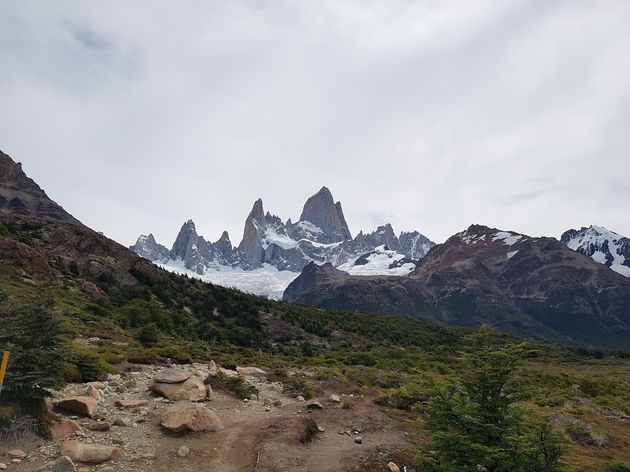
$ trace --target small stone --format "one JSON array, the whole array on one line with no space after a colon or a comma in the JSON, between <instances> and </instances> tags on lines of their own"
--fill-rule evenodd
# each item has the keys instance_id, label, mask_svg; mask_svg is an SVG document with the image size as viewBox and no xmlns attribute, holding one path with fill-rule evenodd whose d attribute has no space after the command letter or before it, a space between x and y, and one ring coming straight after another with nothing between
<instances>
[{"instance_id":1,"label":"small stone","mask_svg":"<svg viewBox=\"0 0 630 472\"><path fill-rule=\"evenodd\" d=\"M161 424L163 428L174 433L183 433L191 431L217 431L223 428L222 423L216 413L199 404L191 404L181 403L175 405L167 410L164 414L162 418Z\"/></svg>"},{"instance_id":2,"label":"small stone","mask_svg":"<svg viewBox=\"0 0 630 472\"><path fill-rule=\"evenodd\" d=\"M18 464L21 463L21 459L19 459L15 458L14 460L13 458L11 462L14 464Z\"/></svg>"},{"instance_id":3,"label":"small stone","mask_svg":"<svg viewBox=\"0 0 630 472\"><path fill-rule=\"evenodd\" d=\"M325 429L323 427L319 426L318 425L318 430L320 433L324 433L325 431Z\"/></svg>"},{"instance_id":4,"label":"small stone","mask_svg":"<svg viewBox=\"0 0 630 472\"><path fill-rule=\"evenodd\" d=\"M77 441L67 441L62 444L61 454L67 456L71 459L79 462L92 463L99 463L111 460L119 459L123 457L123 452L118 448L96 444L88 444L80 443Z\"/></svg>"},{"instance_id":5,"label":"small stone","mask_svg":"<svg viewBox=\"0 0 630 472\"><path fill-rule=\"evenodd\" d=\"M154 378L154 382L160 383L164 383L175 384L183 382L190 378L192 375L191 373L181 369L174 368L170 369L167 369L162 372L158 374Z\"/></svg>"},{"instance_id":6,"label":"small stone","mask_svg":"<svg viewBox=\"0 0 630 472\"><path fill-rule=\"evenodd\" d=\"M120 374L108 374L107 377L107 381L119 381L121 378Z\"/></svg>"},{"instance_id":7,"label":"small stone","mask_svg":"<svg viewBox=\"0 0 630 472\"><path fill-rule=\"evenodd\" d=\"M23 459L26 457L26 453L20 449L14 449L7 451L8 456L11 458Z\"/></svg>"},{"instance_id":8,"label":"small stone","mask_svg":"<svg viewBox=\"0 0 630 472\"><path fill-rule=\"evenodd\" d=\"M390 470L390 472L400 472L400 470L398 466L394 463L393 462L389 462L387 465Z\"/></svg>"},{"instance_id":9,"label":"small stone","mask_svg":"<svg viewBox=\"0 0 630 472\"><path fill-rule=\"evenodd\" d=\"M362 438L361 436L357 436L354 438L354 442L358 444L362 444Z\"/></svg>"},{"instance_id":10,"label":"small stone","mask_svg":"<svg viewBox=\"0 0 630 472\"><path fill-rule=\"evenodd\" d=\"M116 401L116 406L123 408L135 408L148 405L149 401L148 400L134 399L124 399Z\"/></svg>"},{"instance_id":11,"label":"small stone","mask_svg":"<svg viewBox=\"0 0 630 472\"><path fill-rule=\"evenodd\" d=\"M39 469L38 468L38 472L75 472L76 470L75 466L71 459L67 456L63 456L53 461L48 463Z\"/></svg>"},{"instance_id":12,"label":"small stone","mask_svg":"<svg viewBox=\"0 0 630 472\"><path fill-rule=\"evenodd\" d=\"M186 446L180 446L177 452L177 454L179 457L183 457L187 456L190 452L189 448Z\"/></svg>"},{"instance_id":13,"label":"small stone","mask_svg":"<svg viewBox=\"0 0 630 472\"><path fill-rule=\"evenodd\" d=\"M131 427L132 423L132 420L128 418L116 418L113 423L115 426L124 427Z\"/></svg>"},{"instance_id":14,"label":"small stone","mask_svg":"<svg viewBox=\"0 0 630 472\"><path fill-rule=\"evenodd\" d=\"M95 421L97 422L92 422L87 425L88 429L92 431L109 431L111 428L111 424L107 422L99 421Z\"/></svg>"},{"instance_id":15,"label":"small stone","mask_svg":"<svg viewBox=\"0 0 630 472\"><path fill-rule=\"evenodd\" d=\"M340 403L340 397L338 395L334 394L333 393L330 397L330 401L334 402L335 403Z\"/></svg>"},{"instance_id":16,"label":"small stone","mask_svg":"<svg viewBox=\"0 0 630 472\"><path fill-rule=\"evenodd\" d=\"M265 406L265 410L266 412L270 412L271 411L271 407L269 406Z\"/></svg>"},{"instance_id":17,"label":"small stone","mask_svg":"<svg viewBox=\"0 0 630 472\"><path fill-rule=\"evenodd\" d=\"M50 425L51 435L53 439L61 439L68 436L81 431L81 427L76 421L69 419L64 418Z\"/></svg>"},{"instance_id":18,"label":"small stone","mask_svg":"<svg viewBox=\"0 0 630 472\"><path fill-rule=\"evenodd\" d=\"M305 399L302 395L298 395L296 398L297 401L305 401Z\"/></svg>"},{"instance_id":19,"label":"small stone","mask_svg":"<svg viewBox=\"0 0 630 472\"><path fill-rule=\"evenodd\" d=\"M250 400L253 401L258 401L258 396L256 394L252 393L250 396Z\"/></svg>"},{"instance_id":20,"label":"small stone","mask_svg":"<svg viewBox=\"0 0 630 472\"><path fill-rule=\"evenodd\" d=\"M101 396L100 392L96 388L92 386L88 386L85 392L85 395L93 398L98 401L100 401L101 397Z\"/></svg>"},{"instance_id":21,"label":"small stone","mask_svg":"<svg viewBox=\"0 0 630 472\"><path fill-rule=\"evenodd\" d=\"M322 410L323 408L323 407L320 402L315 401L313 401L307 404L307 408L310 410L319 409L317 410Z\"/></svg>"},{"instance_id":22,"label":"small stone","mask_svg":"<svg viewBox=\"0 0 630 472\"><path fill-rule=\"evenodd\" d=\"M0 470L6 470L7 468L6 464L2 463L0 463Z\"/></svg>"}]
</instances>

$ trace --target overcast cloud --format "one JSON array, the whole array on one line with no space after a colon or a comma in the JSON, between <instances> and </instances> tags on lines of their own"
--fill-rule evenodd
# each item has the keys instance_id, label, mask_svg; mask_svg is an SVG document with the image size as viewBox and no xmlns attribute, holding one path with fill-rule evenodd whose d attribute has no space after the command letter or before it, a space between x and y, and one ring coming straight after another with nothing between
<instances>
[{"instance_id":1,"label":"overcast cloud","mask_svg":"<svg viewBox=\"0 0 630 472\"><path fill-rule=\"evenodd\" d=\"M115 1L0 1L0 149L23 163L25 169L52 197L83 222L128 246L141 233L151 232L169 248L184 220L193 218L200 233L213 241L227 228L234 245L241 240L244 221L255 199L262 196L266 210L295 221L306 198L325 184L341 202L353 234L390 221L396 231L418 229L438 243L474 222L535 235L559 236L566 228L597 224L630 236L630 1L380 0L267 1L263 0Z\"/></svg>"}]
</instances>

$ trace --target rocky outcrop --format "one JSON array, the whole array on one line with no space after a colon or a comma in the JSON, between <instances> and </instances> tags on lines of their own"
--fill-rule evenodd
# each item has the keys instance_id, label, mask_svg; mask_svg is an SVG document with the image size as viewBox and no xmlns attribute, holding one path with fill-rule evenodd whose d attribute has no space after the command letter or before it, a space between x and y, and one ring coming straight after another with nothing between
<instances>
[{"instance_id":1,"label":"rocky outcrop","mask_svg":"<svg viewBox=\"0 0 630 472\"><path fill-rule=\"evenodd\" d=\"M243 255L245 260L253 268L259 267L264 260L264 250L262 245L262 241L264 237L266 228L266 222L263 207L262 199L258 199L254 204L252 209L246 220L243 234L243 238L238 248Z\"/></svg>"},{"instance_id":2,"label":"rocky outcrop","mask_svg":"<svg viewBox=\"0 0 630 472\"><path fill-rule=\"evenodd\" d=\"M190 432L196 432L203 431L214 432L223 429L223 425L219 417L214 412L203 406L199 405L184 403L179 403L169 408L162 417L161 425L165 429L170 432L178 434Z\"/></svg>"},{"instance_id":3,"label":"rocky outcrop","mask_svg":"<svg viewBox=\"0 0 630 472\"><path fill-rule=\"evenodd\" d=\"M76 472L76 466L68 456L63 456L53 461L49 462L40 468L39 467L38 472Z\"/></svg>"},{"instance_id":4,"label":"rocky outcrop","mask_svg":"<svg viewBox=\"0 0 630 472\"><path fill-rule=\"evenodd\" d=\"M45 192L31 179L25 174L20 163L16 163L6 154L0 151L0 211L27 216L31 216L50 220L54 220L79 226L83 226L80 222L47 196Z\"/></svg>"},{"instance_id":5,"label":"rocky outcrop","mask_svg":"<svg viewBox=\"0 0 630 472\"><path fill-rule=\"evenodd\" d=\"M484 323L492 324L505 331L579 343L617 347L630 347L630 280L572 250L553 238L536 238L474 225L432 249L418 264L415 270L405 277L370 277L350 276L328 264L321 266L309 263L285 291L284 299L292 302L333 307L355 311L404 314L429 321L474 327Z\"/></svg>"}]
</instances>

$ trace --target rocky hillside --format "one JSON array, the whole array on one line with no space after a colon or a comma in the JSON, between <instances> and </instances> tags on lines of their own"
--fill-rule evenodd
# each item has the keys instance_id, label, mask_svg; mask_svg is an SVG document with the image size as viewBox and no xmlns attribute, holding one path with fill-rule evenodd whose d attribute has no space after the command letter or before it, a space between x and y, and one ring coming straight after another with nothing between
<instances>
[{"instance_id":1,"label":"rocky hillside","mask_svg":"<svg viewBox=\"0 0 630 472\"><path fill-rule=\"evenodd\" d=\"M562 234L561 241L571 249L590 257L595 261L604 264L613 270L627 277L630 277L630 239L627 238L605 228L596 226L591 226L587 228L585 226L578 230L573 229L569 230Z\"/></svg>"},{"instance_id":2,"label":"rocky hillside","mask_svg":"<svg viewBox=\"0 0 630 472\"><path fill-rule=\"evenodd\" d=\"M394 278L372 277L352 277L328 264L320 266L308 264L297 279L290 284L283 297L287 301L379 313L394 312L441 323L468 326L490 323L509 332L587 344L630 347L630 280L570 249L554 238L536 238L486 227L473 225L466 230L451 237L446 242L431 249L408 276Z\"/></svg>"},{"instance_id":3,"label":"rocky hillside","mask_svg":"<svg viewBox=\"0 0 630 472\"><path fill-rule=\"evenodd\" d=\"M386 224L367 234L360 232L353 238L345 218L340 201L335 202L329 189L324 188L309 198L304 205L299 221L293 223L290 218L285 222L279 217L265 211L261 198L256 201L245 221L243 237L238 247L233 247L227 231L215 242L210 242L196 232L194 223L191 219L183 225L170 251L156 242L152 235L142 235L130 249L140 255L169 269L192 274L212 282L238 287L254 293L279 297L286 286L306 265L313 261L319 264L328 262L349 273L367 273L383 275L400 275L410 272L434 243L417 231L395 234L391 225ZM384 259L377 260L370 257L379 247L390 252L391 264L384 264ZM257 278L253 271L259 276L263 271L271 281L264 284L266 292L256 284ZM275 284L281 288L279 292L268 292L268 287Z\"/></svg>"}]
</instances>

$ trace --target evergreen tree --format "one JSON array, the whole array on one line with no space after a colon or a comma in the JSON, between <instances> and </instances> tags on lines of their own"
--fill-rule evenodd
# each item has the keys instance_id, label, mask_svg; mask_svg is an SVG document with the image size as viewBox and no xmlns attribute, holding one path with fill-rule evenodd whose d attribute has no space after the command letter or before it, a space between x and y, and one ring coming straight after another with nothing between
<instances>
[{"instance_id":1,"label":"evergreen tree","mask_svg":"<svg viewBox=\"0 0 630 472\"><path fill-rule=\"evenodd\" d=\"M463 372L460 384L438 391L429 404L426 426L434 441L425 451L421 459L423 470L445 471L484 470L491 472L553 472L561 470L559 462L562 451L562 438L554 433L548 421L527 414L513 405L514 397L509 390L509 381L524 350L524 345L498 344L496 334L489 326L482 326L478 332L468 336L471 348L461 355Z\"/></svg>"}]
</instances>

